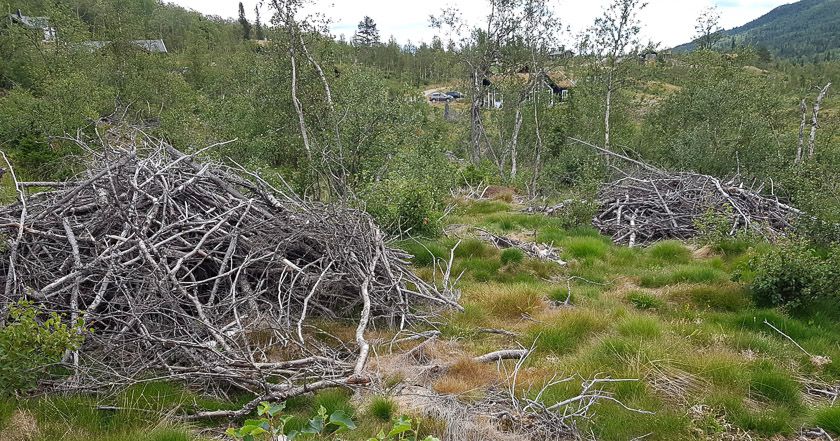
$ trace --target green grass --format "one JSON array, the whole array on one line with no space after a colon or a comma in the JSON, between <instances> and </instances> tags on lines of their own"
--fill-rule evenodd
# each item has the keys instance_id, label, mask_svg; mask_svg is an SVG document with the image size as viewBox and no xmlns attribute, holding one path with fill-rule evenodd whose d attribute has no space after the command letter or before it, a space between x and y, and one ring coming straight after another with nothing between
<instances>
[{"instance_id":1,"label":"green grass","mask_svg":"<svg viewBox=\"0 0 840 441\"><path fill-rule=\"evenodd\" d=\"M682 263L688 263L691 259L691 253L680 241L662 241L655 244L649 248L649 254L653 259L671 264Z\"/></svg>"},{"instance_id":2,"label":"green grass","mask_svg":"<svg viewBox=\"0 0 840 441\"><path fill-rule=\"evenodd\" d=\"M603 238L597 237L571 237L564 242L563 245L569 257L577 259L592 259L603 258L607 253L609 249L609 245L605 242Z\"/></svg>"},{"instance_id":3,"label":"green grass","mask_svg":"<svg viewBox=\"0 0 840 441\"><path fill-rule=\"evenodd\" d=\"M815 413L812 421L814 426L819 427L830 432L832 432L836 435L840 435L840 406L835 406L818 409Z\"/></svg>"},{"instance_id":4,"label":"green grass","mask_svg":"<svg viewBox=\"0 0 840 441\"><path fill-rule=\"evenodd\" d=\"M525 257L524 253L520 250L515 248L510 248L502 251L500 257L500 261L502 265L517 264L522 262Z\"/></svg>"},{"instance_id":5,"label":"green grass","mask_svg":"<svg viewBox=\"0 0 840 441\"><path fill-rule=\"evenodd\" d=\"M654 295L640 291L633 291L628 293L625 297L626 300L638 309L642 310L659 309L664 306L664 302Z\"/></svg>"},{"instance_id":6,"label":"green grass","mask_svg":"<svg viewBox=\"0 0 840 441\"><path fill-rule=\"evenodd\" d=\"M645 316L628 317L617 325L617 329L620 335L627 337L634 337L639 338L652 339L660 336L663 331L663 327L660 321L653 317Z\"/></svg>"},{"instance_id":7,"label":"green grass","mask_svg":"<svg viewBox=\"0 0 840 441\"><path fill-rule=\"evenodd\" d=\"M800 386L789 374L782 372L771 366L763 366L751 374L750 386L753 391L762 397L774 403L787 406L794 409L801 407L801 397Z\"/></svg>"},{"instance_id":8,"label":"green grass","mask_svg":"<svg viewBox=\"0 0 840 441\"><path fill-rule=\"evenodd\" d=\"M699 284L704 283L708 284L726 281L729 277L727 273L720 269L705 265L695 264L693 265L680 265L674 268L657 270L646 273L640 278L639 285L646 288L657 288L684 283Z\"/></svg>"},{"instance_id":9,"label":"green grass","mask_svg":"<svg viewBox=\"0 0 840 441\"><path fill-rule=\"evenodd\" d=\"M591 313L585 312L569 312L558 317L555 321L541 324L532 328L529 333L531 342L536 342L535 347L540 351L562 356L574 351L579 345L592 338L607 326L604 320Z\"/></svg>"},{"instance_id":10,"label":"green grass","mask_svg":"<svg viewBox=\"0 0 840 441\"><path fill-rule=\"evenodd\" d=\"M711 285L691 286L671 294L673 299L689 303L698 308L706 308L715 310L735 312L743 310L749 307L751 302L745 289L738 285L732 284L730 285L719 284L715 285Z\"/></svg>"},{"instance_id":11,"label":"green grass","mask_svg":"<svg viewBox=\"0 0 840 441\"><path fill-rule=\"evenodd\" d=\"M389 422L395 417L398 410L397 404L389 398L378 396L372 399L368 407L368 412L375 418L384 422Z\"/></svg>"}]
</instances>

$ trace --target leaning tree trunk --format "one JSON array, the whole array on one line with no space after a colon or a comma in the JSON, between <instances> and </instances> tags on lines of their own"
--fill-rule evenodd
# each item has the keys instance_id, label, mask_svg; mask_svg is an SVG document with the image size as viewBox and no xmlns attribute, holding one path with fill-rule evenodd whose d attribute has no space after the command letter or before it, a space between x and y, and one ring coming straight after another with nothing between
<instances>
[{"instance_id":1,"label":"leaning tree trunk","mask_svg":"<svg viewBox=\"0 0 840 441\"><path fill-rule=\"evenodd\" d=\"M812 125L810 134L808 154L809 159L813 158L815 151L815 147L816 133L818 126L818 118L820 109L822 102L826 95L832 83L828 83L821 91L816 100L813 110L813 114Z\"/></svg>"},{"instance_id":2,"label":"leaning tree trunk","mask_svg":"<svg viewBox=\"0 0 840 441\"><path fill-rule=\"evenodd\" d=\"M796 154L795 163L798 164L802 162L802 158L804 145L804 136L805 128L807 120L807 107L806 100L802 99L800 106L800 110L802 115L799 133L798 145Z\"/></svg>"}]
</instances>

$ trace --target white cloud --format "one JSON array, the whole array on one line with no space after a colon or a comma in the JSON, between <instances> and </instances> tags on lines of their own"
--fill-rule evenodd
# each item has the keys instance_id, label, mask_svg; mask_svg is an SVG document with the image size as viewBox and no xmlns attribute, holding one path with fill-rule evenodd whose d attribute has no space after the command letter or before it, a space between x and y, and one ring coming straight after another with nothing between
<instances>
[{"instance_id":1,"label":"white cloud","mask_svg":"<svg viewBox=\"0 0 840 441\"><path fill-rule=\"evenodd\" d=\"M486 0L315 0L314 4L307 8L307 13L321 13L332 20L331 30L336 35L345 34L349 40L362 16L369 15L377 22L383 40L393 35L402 44L409 40L415 42L430 41L436 32L429 28L429 15L438 13L446 6L457 6L471 23L480 23L486 14ZM721 24L726 28L739 26L768 12L775 7L793 0L648 0L649 4L640 16L643 23L643 39L660 42L667 47L687 42L693 37L695 20L701 10L716 3L721 11ZM572 28L574 34L589 26L609 0L548 0L554 3L556 12L564 24ZM238 0L168 0L173 3L205 13L233 18L237 16ZM253 17L253 10L256 0L245 0L245 4L249 17ZM268 8L264 6L264 20L269 17Z\"/></svg>"}]
</instances>

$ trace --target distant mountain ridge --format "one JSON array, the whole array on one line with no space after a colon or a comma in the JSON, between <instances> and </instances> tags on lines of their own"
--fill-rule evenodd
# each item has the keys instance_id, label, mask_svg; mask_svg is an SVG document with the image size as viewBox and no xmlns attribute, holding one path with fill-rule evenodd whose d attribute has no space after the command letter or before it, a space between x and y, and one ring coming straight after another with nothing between
<instances>
[{"instance_id":1,"label":"distant mountain ridge","mask_svg":"<svg viewBox=\"0 0 840 441\"><path fill-rule=\"evenodd\" d=\"M722 49L728 49L733 43L738 46L746 45L765 48L772 54L781 58L795 59L799 58L836 59L840 58L840 0L802 0L797 2L780 6L766 14L742 26L724 31L723 36L716 46ZM693 42L673 48L677 52L691 51L697 45Z\"/></svg>"}]
</instances>

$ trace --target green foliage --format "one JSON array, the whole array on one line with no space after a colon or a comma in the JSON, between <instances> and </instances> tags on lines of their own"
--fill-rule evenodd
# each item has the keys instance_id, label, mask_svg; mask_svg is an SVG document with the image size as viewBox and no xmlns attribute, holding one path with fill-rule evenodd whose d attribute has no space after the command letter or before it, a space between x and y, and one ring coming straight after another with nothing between
<instances>
[{"instance_id":1,"label":"green foliage","mask_svg":"<svg viewBox=\"0 0 840 441\"><path fill-rule=\"evenodd\" d=\"M344 432L355 430L357 425L341 411L336 411L330 414L324 406L320 406L316 415L309 419L307 425L299 430L287 430L287 424L295 417L283 413L286 407L284 403L274 404L262 401L257 408L257 414L260 418L246 420L241 427L231 427L226 430L225 434L237 440L250 441L264 440L270 441L282 436L291 441L298 439L311 439L317 436L328 435L332 438Z\"/></svg>"},{"instance_id":2,"label":"green foliage","mask_svg":"<svg viewBox=\"0 0 840 441\"><path fill-rule=\"evenodd\" d=\"M419 437L419 423L417 427L414 427L412 419L402 416L394 421L392 427L388 432L380 431L376 437L369 438L368 441L440 441L439 439L432 436L427 436L421 440Z\"/></svg>"},{"instance_id":3,"label":"green foliage","mask_svg":"<svg viewBox=\"0 0 840 441\"><path fill-rule=\"evenodd\" d=\"M840 247L834 247L821 253L803 242L795 241L765 250L752 258L749 263L749 269L753 277L749 286L757 303L766 306L788 305L794 307L806 306L818 300L836 302L840 293Z\"/></svg>"},{"instance_id":4,"label":"green foliage","mask_svg":"<svg viewBox=\"0 0 840 441\"><path fill-rule=\"evenodd\" d=\"M677 292L672 295L678 299L686 299L693 305L700 308L706 308L723 311L729 311L736 312L747 308L750 304L749 300L743 288L737 285L731 285L720 284L712 286L693 286Z\"/></svg>"},{"instance_id":5,"label":"green foliage","mask_svg":"<svg viewBox=\"0 0 840 441\"><path fill-rule=\"evenodd\" d=\"M63 322L61 317L55 313L47 313L24 300L10 306L6 326L0 329L0 394L25 391L35 386L39 380L50 375L55 364L59 363L66 352L76 350L82 343L83 322L80 318L76 323L68 324Z\"/></svg>"},{"instance_id":6,"label":"green foliage","mask_svg":"<svg viewBox=\"0 0 840 441\"><path fill-rule=\"evenodd\" d=\"M573 258L585 259L600 258L605 256L609 247L601 237L572 237L563 244L569 255Z\"/></svg>"}]
</instances>

